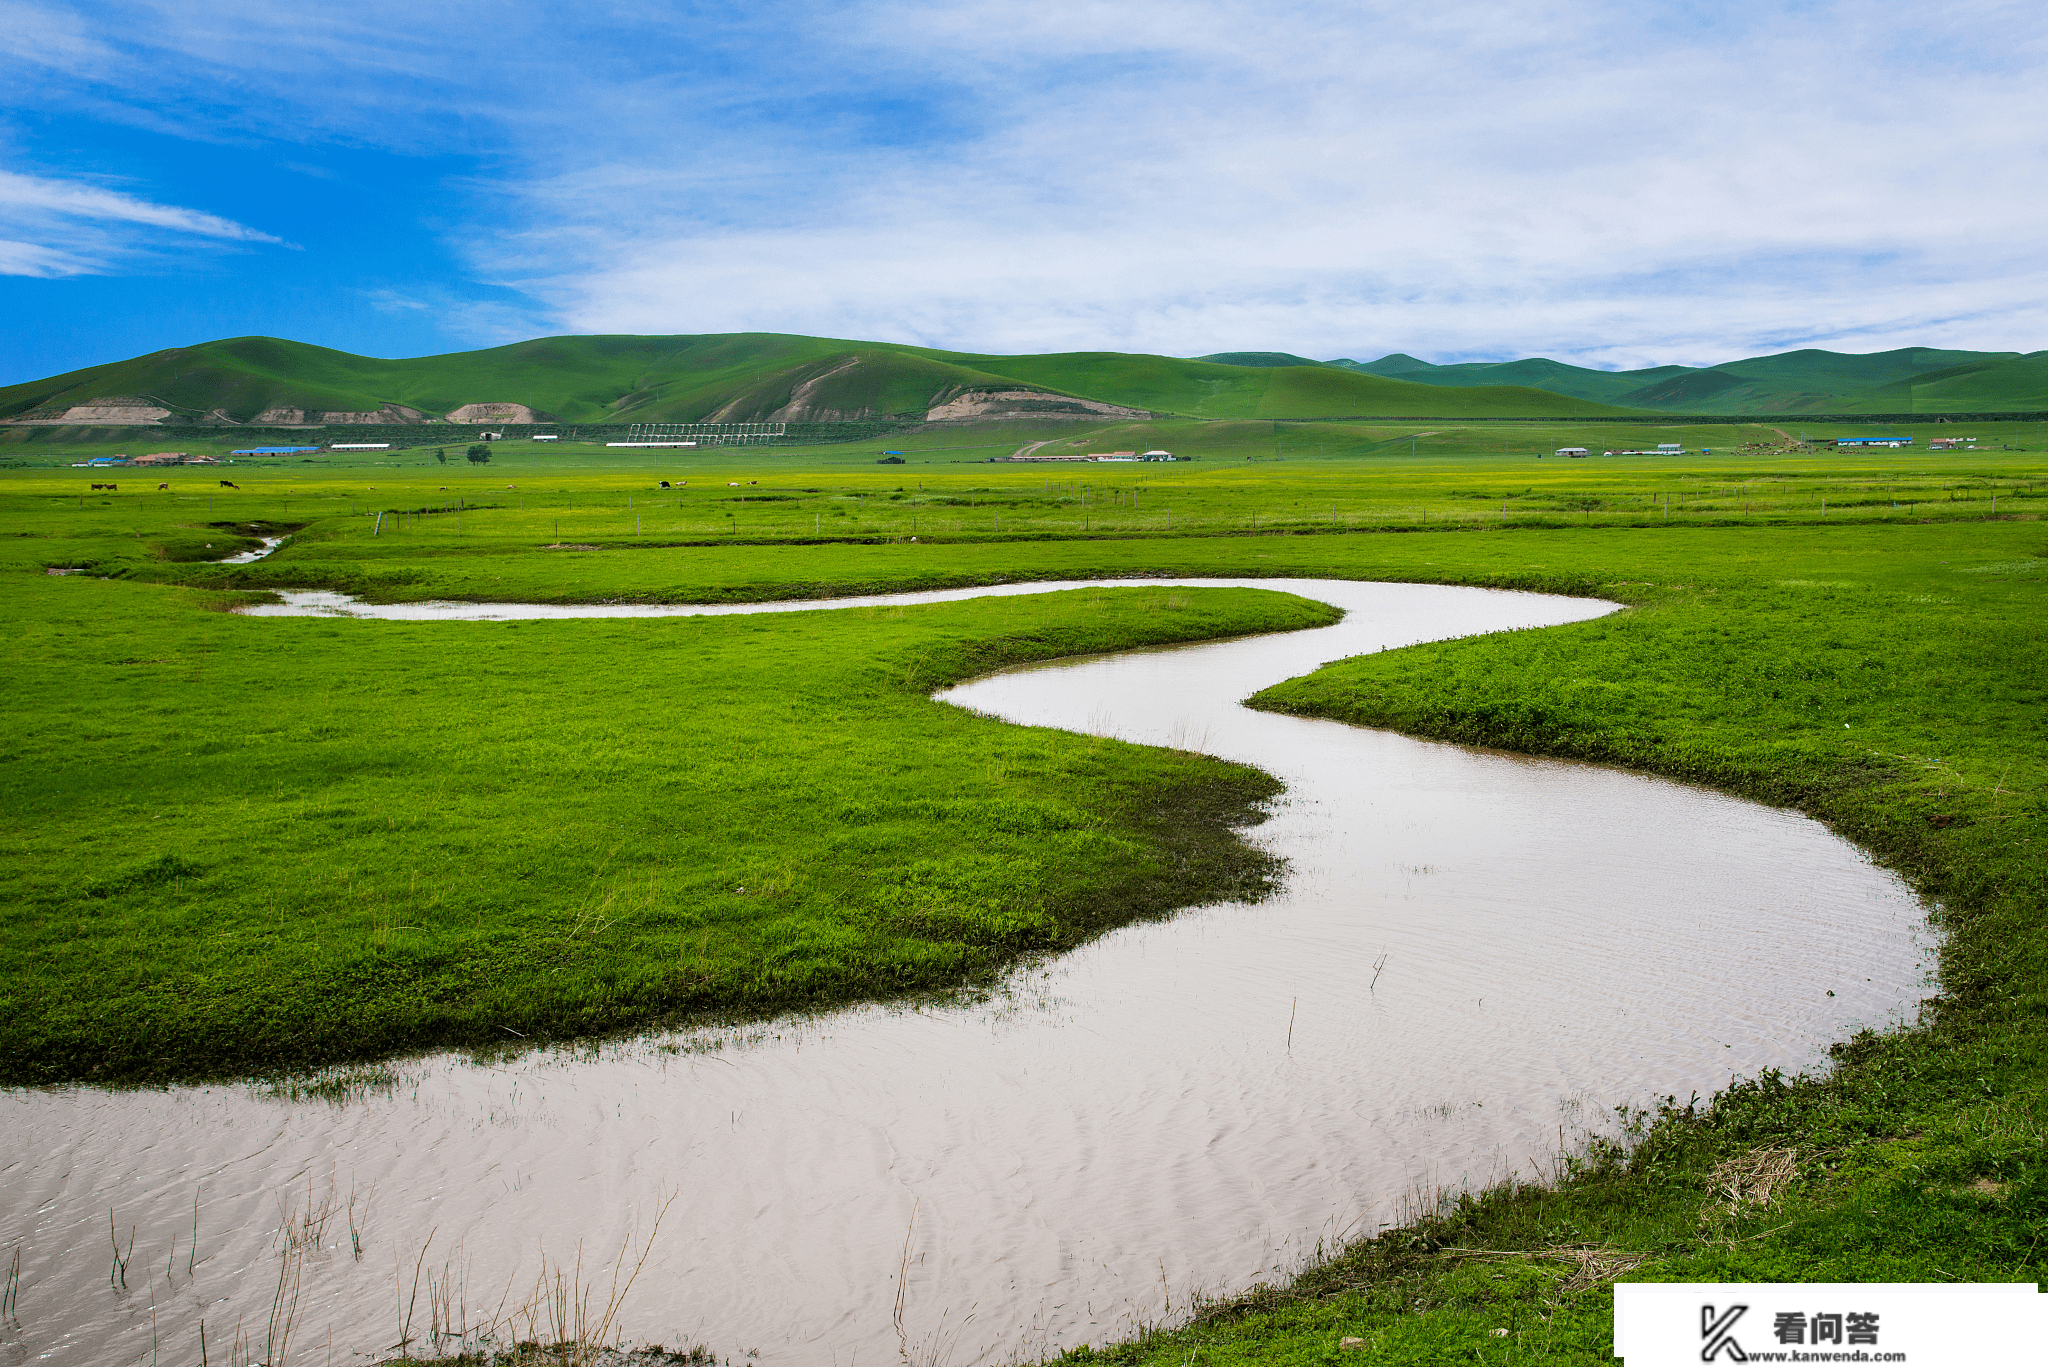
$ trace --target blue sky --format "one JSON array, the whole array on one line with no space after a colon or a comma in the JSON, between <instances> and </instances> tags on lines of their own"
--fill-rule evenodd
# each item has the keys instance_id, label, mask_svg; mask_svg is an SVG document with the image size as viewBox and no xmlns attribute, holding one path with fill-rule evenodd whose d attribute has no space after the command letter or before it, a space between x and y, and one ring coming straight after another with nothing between
<instances>
[{"instance_id":1,"label":"blue sky","mask_svg":"<svg viewBox=\"0 0 2048 1367\"><path fill-rule=\"evenodd\" d=\"M1284 349L1322 358L1406 351L1438 361L1541 354L1605 367L1705 362L1812 344L1859 352L1903 345L2030 350L2048 347L2041 220L2048 130L2048 25L2038 4L1509 2L899 1L746 4L49 3L1 0L0 384L213 337L265 332L375 355L417 355L566 332L790 331L992 351Z\"/></svg>"}]
</instances>

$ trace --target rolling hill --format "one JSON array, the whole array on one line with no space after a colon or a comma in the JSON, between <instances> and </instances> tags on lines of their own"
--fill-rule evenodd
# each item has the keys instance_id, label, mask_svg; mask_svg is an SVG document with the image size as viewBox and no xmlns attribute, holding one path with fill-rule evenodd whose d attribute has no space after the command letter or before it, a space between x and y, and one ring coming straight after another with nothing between
<instances>
[{"instance_id":1,"label":"rolling hill","mask_svg":"<svg viewBox=\"0 0 2048 1367\"><path fill-rule=\"evenodd\" d=\"M1911 348L1861 355L1806 349L1701 368L1671 366L1613 373L1545 359L1437 365L1398 352L1373 361L1314 361L1286 352L1225 352L1195 359L1108 351L1008 356L769 332L675 336L563 336L439 356L383 360L277 338L242 337L176 348L0 389L0 421L34 425L202 423L297 427L335 423L626 423L1179 417L1242 420L1374 416L1430 419L1593 416L1641 413L1768 416L1810 413L2027 411L2048 409L2048 355Z\"/></svg>"},{"instance_id":2,"label":"rolling hill","mask_svg":"<svg viewBox=\"0 0 2048 1367\"><path fill-rule=\"evenodd\" d=\"M1539 358L1504 362L1437 365L1397 352L1371 362L1336 360L1325 365L1442 387L1519 385L1630 409L1709 415L1763 415L1808 413L2037 411L2048 407L2048 353L1972 352L1913 347L1863 355L1808 349L1729 362L1703 368L1669 366L1630 371L1602 371Z\"/></svg>"},{"instance_id":3,"label":"rolling hill","mask_svg":"<svg viewBox=\"0 0 2048 1367\"><path fill-rule=\"evenodd\" d=\"M41 425L204 423L274 426L441 421L603 423L1061 418L1094 419L1161 415L1235 419L1364 416L1585 416L1616 412L1594 400L1516 385L1434 386L1271 354L1250 365L1106 352L1024 356L977 355L881 343L762 333L685 336L571 336L540 339L477 351L398 360L377 359L276 338L244 337L180 347L0 389L0 421Z\"/></svg>"}]
</instances>

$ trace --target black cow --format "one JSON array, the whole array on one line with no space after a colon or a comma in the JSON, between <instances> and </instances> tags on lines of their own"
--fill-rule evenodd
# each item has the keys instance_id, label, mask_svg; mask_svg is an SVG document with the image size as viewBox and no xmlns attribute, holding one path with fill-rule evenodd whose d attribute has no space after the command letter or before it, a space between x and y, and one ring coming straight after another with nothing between
<instances>
[{"instance_id":1,"label":"black cow","mask_svg":"<svg viewBox=\"0 0 2048 1367\"><path fill-rule=\"evenodd\" d=\"M219 481L220 487L235 489L239 489L238 485L231 481L223 479Z\"/></svg>"}]
</instances>

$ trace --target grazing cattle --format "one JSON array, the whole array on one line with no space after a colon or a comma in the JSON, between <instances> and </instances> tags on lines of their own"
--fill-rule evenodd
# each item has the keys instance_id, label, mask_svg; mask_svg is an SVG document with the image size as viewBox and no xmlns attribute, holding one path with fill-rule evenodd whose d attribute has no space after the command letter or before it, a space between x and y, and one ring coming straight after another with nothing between
<instances>
[{"instance_id":1,"label":"grazing cattle","mask_svg":"<svg viewBox=\"0 0 2048 1367\"><path fill-rule=\"evenodd\" d=\"M111 491L117 490L118 485L112 484L95 482L91 484L91 491L100 491L104 490Z\"/></svg>"},{"instance_id":2,"label":"grazing cattle","mask_svg":"<svg viewBox=\"0 0 2048 1367\"><path fill-rule=\"evenodd\" d=\"M158 486L159 491L167 491L169 487L167 483L160 483Z\"/></svg>"},{"instance_id":3,"label":"grazing cattle","mask_svg":"<svg viewBox=\"0 0 2048 1367\"><path fill-rule=\"evenodd\" d=\"M666 489L672 488L670 482L666 480L659 481L659 488Z\"/></svg>"},{"instance_id":4,"label":"grazing cattle","mask_svg":"<svg viewBox=\"0 0 2048 1367\"><path fill-rule=\"evenodd\" d=\"M238 485L231 481L223 479L219 481L220 487L232 489L239 489Z\"/></svg>"}]
</instances>

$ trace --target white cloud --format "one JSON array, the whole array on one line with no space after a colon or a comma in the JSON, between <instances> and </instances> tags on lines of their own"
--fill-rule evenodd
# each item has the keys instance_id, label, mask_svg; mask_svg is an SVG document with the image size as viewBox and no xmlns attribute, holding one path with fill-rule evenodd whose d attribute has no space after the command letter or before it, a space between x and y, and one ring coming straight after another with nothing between
<instances>
[{"instance_id":1,"label":"white cloud","mask_svg":"<svg viewBox=\"0 0 2048 1367\"><path fill-rule=\"evenodd\" d=\"M89 272L92 264L83 258L46 245L0 238L0 275L53 278Z\"/></svg>"},{"instance_id":2,"label":"white cloud","mask_svg":"<svg viewBox=\"0 0 2048 1367\"><path fill-rule=\"evenodd\" d=\"M39 178L0 171L0 213L37 213L107 222L129 223L221 239L278 244L282 240L213 214L150 202L87 184Z\"/></svg>"},{"instance_id":3,"label":"white cloud","mask_svg":"<svg viewBox=\"0 0 2048 1367\"><path fill-rule=\"evenodd\" d=\"M48 277L101 273L125 261L151 253L160 243L197 238L223 242L280 244L278 238L218 216L181 207L159 204L90 184L0 171L0 227L26 238L0 243L0 274Z\"/></svg>"},{"instance_id":4,"label":"white cloud","mask_svg":"<svg viewBox=\"0 0 2048 1367\"><path fill-rule=\"evenodd\" d=\"M1872 347L1919 340L1993 347L2043 345L2039 176L2048 142L2039 54L1988 46L2036 18L2007 6L1755 7L1677 26L1651 8L1585 2L1542 10L1485 3L1253 6L1237 3L899 3L834 10L848 64L874 79L965 89L968 134L857 146L765 141L743 177L682 141L668 154L573 168L521 190L528 230L473 238L479 261L554 305L572 331L704 331L755 328L896 339L980 350L1279 348L1314 354L1557 354L1608 365L1704 361L1812 340ZM1934 20L1968 70L1923 54L1908 76L1891 63Z\"/></svg>"},{"instance_id":5,"label":"white cloud","mask_svg":"<svg viewBox=\"0 0 2048 1367\"><path fill-rule=\"evenodd\" d=\"M284 0L114 0L86 26L22 0L28 43L78 77L66 98L206 139L255 137L473 156L484 169L433 206L483 281L526 291L553 331L786 330L993 350L1124 348L1187 354L1238 346L1357 356L1395 348L1441 358L1541 353L1611 365L1698 362L1800 344L2041 347L2045 266L2036 245L2048 138L2048 30L2036 6L1997 0L1791 0L1647 6L1622 0L1435 0L761 0L741 11L675 0L602 0L581 9L463 0L430 9L366 0L343 9ZM80 198L65 222L235 242L192 211L147 205L161 220L91 215ZM19 228L48 270L116 248ZM529 316L499 301L473 322L491 336Z\"/></svg>"}]
</instances>

